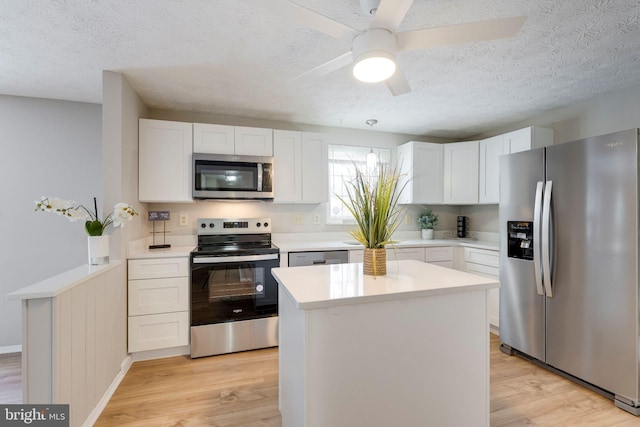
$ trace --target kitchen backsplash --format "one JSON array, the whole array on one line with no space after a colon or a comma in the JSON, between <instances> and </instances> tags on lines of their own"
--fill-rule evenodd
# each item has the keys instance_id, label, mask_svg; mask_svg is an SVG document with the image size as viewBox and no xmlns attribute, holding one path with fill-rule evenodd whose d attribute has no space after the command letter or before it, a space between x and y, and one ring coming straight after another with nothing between
<instances>
[{"instance_id":1,"label":"kitchen backsplash","mask_svg":"<svg viewBox=\"0 0 640 427\"><path fill-rule=\"evenodd\" d=\"M236 218L241 217L272 217L272 232L277 233L337 232L350 230L352 225L326 224L327 214L326 204L314 204L310 205L300 204L279 204L258 202L199 201L194 203L184 204L148 204L149 210L157 210L170 211L171 217L166 226L169 235L195 235L197 218L216 217ZM429 206L439 217L439 222L436 228L436 235L440 238L451 238L455 237L457 215L467 215L470 219L470 229L472 233L498 233L497 229L493 229L493 222L497 223L497 206L462 207L458 206L435 205ZM407 215L399 227L399 231L418 231L417 217L422 210L422 206L403 206ZM186 225L180 225L181 216L186 216ZM151 225L147 222L147 234L150 234ZM313 223L316 218L320 221L317 225ZM448 237L446 233L454 234ZM495 221L491 218L495 215Z\"/></svg>"}]
</instances>

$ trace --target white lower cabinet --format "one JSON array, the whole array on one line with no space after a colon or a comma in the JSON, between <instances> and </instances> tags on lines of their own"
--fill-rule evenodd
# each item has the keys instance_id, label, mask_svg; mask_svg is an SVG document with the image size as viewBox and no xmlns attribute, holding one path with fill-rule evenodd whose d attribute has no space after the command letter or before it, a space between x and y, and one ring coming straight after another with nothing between
<instances>
[{"instance_id":1,"label":"white lower cabinet","mask_svg":"<svg viewBox=\"0 0 640 427\"><path fill-rule=\"evenodd\" d=\"M189 345L189 285L188 258L155 258L153 259L137 259L128 261L128 349L129 353Z\"/></svg>"},{"instance_id":2,"label":"white lower cabinet","mask_svg":"<svg viewBox=\"0 0 640 427\"><path fill-rule=\"evenodd\" d=\"M364 251L360 249L356 250L349 250L349 263L362 263L363 261L364 255Z\"/></svg>"},{"instance_id":3,"label":"white lower cabinet","mask_svg":"<svg viewBox=\"0 0 640 427\"><path fill-rule=\"evenodd\" d=\"M465 252L466 270L467 272L494 279L499 281L499 251L495 250L472 248L464 248ZM499 327L499 289L491 289L488 294L489 314L489 321L492 326Z\"/></svg>"},{"instance_id":4,"label":"white lower cabinet","mask_svg":"<svg viewBox=\"0 0 640 427\"><path fill-rule=\"evenodd\" d=\"M425 261L432 264L441 266L449 268L453 268L453 248L449 246L445 247L429 247L425 248Z\"/></svg>"}]
</instances>

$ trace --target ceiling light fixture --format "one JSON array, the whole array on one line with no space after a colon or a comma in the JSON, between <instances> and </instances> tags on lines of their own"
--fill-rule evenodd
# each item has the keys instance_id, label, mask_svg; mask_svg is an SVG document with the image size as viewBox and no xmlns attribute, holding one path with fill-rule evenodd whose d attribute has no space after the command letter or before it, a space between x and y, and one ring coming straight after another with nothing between
<instances>
[{"instance_id":1,"label":"ceiling light fixture","mask_svg":"<svg viewBox=\"0 0 640 427\"><path fill-rule=\"evenodd\" d=\"M397 43L395 35L387 29L375 28L357 35L353 42L353 55L355 62L353 69L353 74L356 79L365 82L372 83L384 81L393 75L396 70L396 61L395 54Z\"/></svg>"}]
</instances>

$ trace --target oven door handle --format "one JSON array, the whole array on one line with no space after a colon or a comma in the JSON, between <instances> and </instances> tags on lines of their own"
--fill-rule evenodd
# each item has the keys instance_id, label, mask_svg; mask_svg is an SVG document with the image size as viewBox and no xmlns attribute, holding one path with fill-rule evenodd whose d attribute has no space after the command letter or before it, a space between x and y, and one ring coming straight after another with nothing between
<instances>
[{"instance_id":1,"label":"oven door handle","mask_svg":"<svg viewBox=\"0 0 640 427\"><path fill-rule=\"evenodd\" d=\"M277 260L280 254L265 254L263 255L253 255L231 256L223 256L201 257L194 257L192 262L195 264L218 264L238 262L264 261L271 260Z\"/></svg>"}]
</instances>

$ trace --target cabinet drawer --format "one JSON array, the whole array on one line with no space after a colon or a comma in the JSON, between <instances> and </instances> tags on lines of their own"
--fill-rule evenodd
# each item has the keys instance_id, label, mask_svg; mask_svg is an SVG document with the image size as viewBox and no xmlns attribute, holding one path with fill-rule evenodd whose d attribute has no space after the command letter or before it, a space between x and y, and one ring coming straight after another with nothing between
<instances>
[{"instance_id":1,"label":"cabinet drawer","mask_svg":"<svg viewBox=\"0 0 640 427\"><path fill-rule=\"evenodd\" d=\"M363 250L350 250L349 253L349 263L361 263L363 262L364 252Z\"/></svg>"},{"instance_id":2,"label":"cabinet drawer","mask_svg":"<svg viewBox=\"0 0 640 427\"><path fill-rule=\"evenodd\" d=\"M128 280L159 278L178 277L188 277L189 273L189 262L188 258L158 258L156 259L140 259L128 261Z\"/></svg>"},{"instance_id":3,"label":"cabinet drawer","mask_svg":"<svg viewBox=\"0 0 640 427\"><path fill-rule=\"evenodd\" d=\"M189 345L189 311L183 312L169 313L130 317L128 319L128 350L130 353L135 352L166 348Z\"/></svg>"},{"instance_id":4,"label":"cabinet drawer","mask_svg":"<svg viewBox=\"0 0 640 427\"><path fill-rule=\"evenodd\" d=\"M431 264L440 266L448 268L453 268L453 261L451 260L447 261L436 261L428 262Z\"/></svg>"},{"instance_id":5,"label":"cabinet drawer","mask_svg":"<svg viewBox=\"0 0 640 427\"><path fill-rule=\"evenodd\" d=\"M499 267L499 251L495 251L482 249L471 248L465 247L465 261L478 264L483 264L488 266Z\"/></svg>"},{"instance_id":6,"label":"cabinet drawer","mask_svg":"<svg viewBox=\"0 0 640 427\"><path fill-rule=\"evenodd\" d=\"M185 311L189 311L189 282L188 277L179 277L177 278L149 279L143 280L130 280L128 283L128 312L129 316Z\"/></svg>"},{"instance_id":7,"label":"cabinet drawer","mask_svg":"<svg viewBox=\"0 0 640 427\"><path fill-rule=\"evenodd\" d=\"M487 277L498 280L499 278L499 268L480 264L467 263L467 272L480 275L481 276Z\"/></svg>"},{"instance_id":8,"label":"cabinet drawer","mask_svg":"<svg viewBox=\"0 0 640 427\"><path fill-rule=\"evenodd\" d=\"M426 262L439 261L448 261L453 260L453 248L449 246L447 247L429 247L425 249Z\"/></svg>"},{"instance_id":9,"label":"cabinet drawer","mask_svg":"<svg viewBox=\"0 0 640 427\"><path fill-rule=\"evenodd\" d=\"M416 260L421 262L425 261L425 248L399 248L390 248L386 250L387 256L387 261L404 260Z\"/></svg>"}]
</instances>

